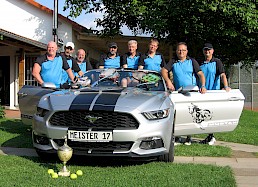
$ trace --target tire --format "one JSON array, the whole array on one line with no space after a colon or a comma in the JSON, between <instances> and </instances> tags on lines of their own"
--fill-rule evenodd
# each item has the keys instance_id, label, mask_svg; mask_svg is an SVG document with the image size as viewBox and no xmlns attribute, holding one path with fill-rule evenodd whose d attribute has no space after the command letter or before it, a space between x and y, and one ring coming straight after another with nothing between
<instances>
[{"instance_id":1,"label":"tire","mask_svg":"<svg viewBox=\"0 0 258 187\"><path fill-rule=\"evenodd\" d=\"M173 162L174 160L174 146L175 138L174 134L172 134L169 148L169 152L165 154L158 157L158 160L162 162Z\"/></svg>"}]
</instances>

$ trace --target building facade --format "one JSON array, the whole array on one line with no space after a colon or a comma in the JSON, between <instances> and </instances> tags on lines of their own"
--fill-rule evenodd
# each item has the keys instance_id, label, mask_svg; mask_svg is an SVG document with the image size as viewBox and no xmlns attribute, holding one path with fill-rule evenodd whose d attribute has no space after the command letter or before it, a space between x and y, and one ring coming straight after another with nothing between
<instances>
[{"instance_id":1,"label":"building facade","mask_svg":"<svg viewBox=\"0 0 258 187\"><path fill-rule=\"evenodd\" d=\"M47 44L49 41L53 40L53 11L31 0L2 0L0 8L1 17L0 18L0 96L1 104L11 109L18 109L18 104L17 91L25 84L35 85L35 82L31 73L32 67L36 57L41 54L45 53ZM91 52L89 59L91 58L93 62L99 58L100 52L87 46L85 42L77 41L77 33L79 33L83 30L87 30L86 28L58 14L58 32L57 32L61 51L63 50L62 44L70 41L74 42L76 47L75 50L82 48Z\"/></svg>"},{"instance_id":2,"label":"building facade","mask_svg":"<svg viewBox=\"0 0 258 187\"><path fill-rule=\"evenodd\" d=\"M19 109L18 97L17 94L20 88L24 85L34 85L38 84L33 80L32 71L33 63L38 56L46 52L47 43L55 39L53 35L53 23L54 11L32 0L1 0L0 13L1 14L0 19L0 104L4 106L8 109ZM132 39L138 40L138 51L145 53L147 50L150 37L122 36L118 36L111 38L101 38L94 34L94 31L90 30L75 22L59 14L57 22L58 28L57 30L58 42L60 48L59 51L63 51L63 46L66 42L71 41L75 44L75 49L74 56L78 49L83 48L87 54L87 59L93 65L99 62L100 56L107 52L107 46L109 42L113 41L118 44L118 52L122 54L128 51L127 42ZM172 56L172 47L160 41L159 50L168 61Z\"/></svg>"}]
</instances>

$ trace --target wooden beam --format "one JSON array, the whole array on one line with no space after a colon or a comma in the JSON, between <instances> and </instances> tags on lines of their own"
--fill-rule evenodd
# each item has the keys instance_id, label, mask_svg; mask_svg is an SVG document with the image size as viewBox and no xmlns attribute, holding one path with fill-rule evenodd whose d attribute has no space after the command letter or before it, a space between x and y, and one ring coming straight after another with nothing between
<instances>
[{"instance_id":1,"label":"wooden beam","mask_svg":"<svg viewBox=\"0 0 258 187\"><path fill-rule=\"evenodd\" d=\"M19 89L21 89L25 82L25 51L22 47L20 50L19 66L18 70L19 78L18 76L19 80Z\"/></svg>"}]
</instances>

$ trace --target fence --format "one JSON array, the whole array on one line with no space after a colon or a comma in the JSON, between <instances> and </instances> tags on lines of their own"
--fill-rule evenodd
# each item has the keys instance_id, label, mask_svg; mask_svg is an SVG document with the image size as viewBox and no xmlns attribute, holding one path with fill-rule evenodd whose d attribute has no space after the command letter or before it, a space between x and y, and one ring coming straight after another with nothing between
<instances>
[{"instance_id":1,"label":"fence","mask_svg":"<svg viewBox=\"0 0 258 187\"><path fill-rule=\"evenodd\" d=\"M247 108L253 110L258 110L258 60L257 62L253 67L249 68L248 68L241 66L241 62L236 65L232 65L229 69L229 83L231 88L237 88L241 90L245 97L245 108Z\"/></svg>"}]
</instances>

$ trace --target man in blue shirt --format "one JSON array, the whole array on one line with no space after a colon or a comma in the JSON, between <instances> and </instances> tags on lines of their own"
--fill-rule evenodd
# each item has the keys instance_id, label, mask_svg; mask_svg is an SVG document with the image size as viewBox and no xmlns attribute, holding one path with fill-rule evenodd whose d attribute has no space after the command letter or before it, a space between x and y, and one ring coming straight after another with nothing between
<instances>
[{"instance_id":1,"label":"man in blue shirt","mask_svg":"<svg viewBox=\"0 0 258 187\"><path fill-rule=\"evenodd\" d=\"M138 69L138 66L141 55L141 53L137 52L137 46L138 44L136 40L132 40L128 41L128 51L127 53L123 55L122 60L122 67L125 68Z\"/></svg>"},{"instance_id":2,"label":"man in blue shirt","mask_svg":"<svg viewBox=\"0 0 258 187\"><path fill-rule=\"evenodd\" d=\"M140 60L139 63L139 69L143 69L152 70L160 72L162 67L164 67L165 63L165 61L163 55L161 53L157 52L158 47L159 43L160 42L156 39L151 39L150 43L149 44L149 48L147 53L142 56L143 60Z\"/></svg>"},{"instance_id":3,"label":"man in blue shirt","mask_svg":"<svg viewBox=\"0 0 258 187\"><path fill-rule=\"evenodd\" d=\"M184 87L190 85L197 85L196 75L197 76L198 76L201 83L200 91L201 93L205 93L206 92L205 83L205 78L203 72L202 72L198 63L196 60L187 56L188 52L187 48L187 44L185 42L181 42L177 44L177 48L176 51L177 57L170 60L162 69L162 75L166 82L168 89L173 91L176 89L177 91L180 87ZM190 146L191 142L191 136L187 136L187 137L185 144ZM172 70L174 86L172 82L167 74Z\"/></svg>"},{"instance_id":4,"label":"man in blue shirt","mask_svg":"<svg viewBox=\"0 0 258 187\"><path fill-rule=\"evenodd\" d=\"M220 83L222 82L224 86L224 88L227 92L231 89L228 85L228 83L223 64L222 63L220 59L213 57L214 49L212 44L210 43L205 43L203 48L204 60L205 61L200 62L200 67L202 71L204 74L206 80L205 87L209 90L218 90L222 89ZM214 136L214 134L209 134L201 143L212 145L216 142L216 140Z\"/></svg>"},{"instance_id":5,"label":"man in blue shirt","mask_svg":"<svg viewBox=\"0 0 258 187\"><path fill-rule=\"evenodd\" d=\"M174 90L178 90L180 87L184 87L190 85L197 85L197 81L196 77L197 75L201 83L200 90L201 94L206 92L205 83L205 78L203 72L202 72L198 63L195 59L188 56L187 55L188 52L186 43L185 42L181 42L179 43L178 43L176 51L177 57L172 59L166 64L164 68L162 68L162 75L166 82L168 89L174 91ZM169 72L172 70L174 86L168 75L168 71Z\"/></svg>"},{"instance_id":6,"label":"man in blue shirt","mask_svg":"<svg viewBox=\"0 0 258 187\"><path fill-rule=\"evenodd\" d=\"M62 70L64 69L68 74L73 83L74 82L75 82L73 73L67 62L66 58L57 53L57 45L54 41L50 41L47 46L47 53L38 57L35 62L33 68L32 74L38 83L41 85L45 82L51 82L55 84L57 88L60 88L60 84L62 83Z\"/></svg>"},{"instance_id":7,"label":"man in blue shirt","mask_svg":"<svg viewBox=\"0 0 258 187\"><path fill-rule=\"evenodd\" d=\"M102 56L100 60L99 67L100 69L107 68L120 68L121 66L121 59L118 53L117 54L118 47L116 43L115 42L111 42L110 44L109 42L108 49L109 47L109 52L105 55Z\"/></svg>"},{"instance_id":8,"label":"man in blue shirt","mask_svg":"<svg viewBox=\"0 0 258 187\"><path fill-rule=\"evenodd\" d=\"M77 59L76 57L77 63L83 74L87 71L93 69L91 64L89 64L91 63L85 60L86 54L85 50L81 49L80 48L77 52ZM78 73L74 72L75 77L76 76L79 76Z\"/></svg>"},{"instance_id":9,"label":"man in blue shirt","mask_svg":"<svg viewBox=\"0 0 258 187\"><path fill-rule=\"evenodd\" d=\"M67 42L65 46L64 47L64 52L60 54L65 57L69 66L72 70L72 71L77 73L77 75L82 76L83 74L83 73L79 67L76 60L71 56L74 51L74 49L75 47L73 42ZM64 69L63 71L62 80L62 84L68 82L70 82L67 72Z\"/></svg>"}]
</instances>

